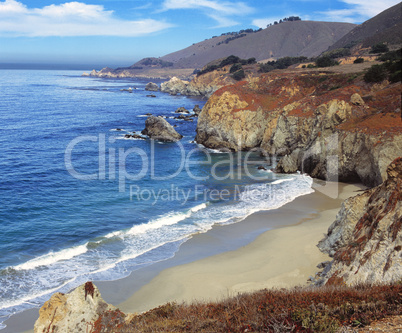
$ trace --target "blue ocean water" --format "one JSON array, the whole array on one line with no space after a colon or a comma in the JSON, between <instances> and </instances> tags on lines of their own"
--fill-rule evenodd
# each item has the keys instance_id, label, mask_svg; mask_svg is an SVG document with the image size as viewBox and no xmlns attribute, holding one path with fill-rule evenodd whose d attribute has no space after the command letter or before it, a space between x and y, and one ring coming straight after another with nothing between
<instances>
[{"instance_id":1,"label":"blue ocean water","mask_svg":"<svg viewBox=\"0 0 402 333\"><path fill-rule=\"evenodd\" d=\"M207 231L216 223L234 223L255 211L280 207L294 198L311 192L312 179L302 175L277 176L268 170L261 170L256 167L263 164L269 170L270 161L264 160L256 153L222 153L206 149L194 143L196 121L176 120L174 111L181 106L191 111L196 103L203 107L205 100L153 92L157 98L146 97L150 93L143 89L148 80L119 80L82 77L80 71L12 70L0 70L0 310L0 323L16 312L43 304L55 290L65 292L88 280L111 280L126 276L135 269L173 256L181 244L195 233ZM163 143L147 140L125 138L126 134L142 131L148 113L165 117L184 138L177 143ZM129 87L133 88L132 93L126 91Z\"/></svg>"}]
</instances>

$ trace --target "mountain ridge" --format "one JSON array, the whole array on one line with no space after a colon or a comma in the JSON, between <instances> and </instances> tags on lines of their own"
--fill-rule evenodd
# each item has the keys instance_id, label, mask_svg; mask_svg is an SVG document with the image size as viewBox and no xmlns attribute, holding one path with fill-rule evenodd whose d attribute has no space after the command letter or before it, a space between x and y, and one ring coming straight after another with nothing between
<instances>
[{"instance_id":1,"label":"mountain ridge","mask_svg":"<svg viewBox=\"0 0 402 333\"><path fill-rule=\"evenodd\" d=\"M201 68L211 61L232 55L232 54L245 59L253 57L258 61L264 60L270 58L279 58L287 56L301 56L312 57L317 56L344 35L354 28L354 24L348 23L309 21L303 21L291 21L271 26L258 32L248 33L244 37L235 39L227 43L223 42L228 36L215 37L192 45L184 49L171 53L160 58L165 61L173 62L175 68Z\"/></svg>"},{"instance_id":2,"label":"mountain ridge","mask_svg":"<svg viewBox=\"0 0 402 333\"><path fill-rule=\"evenodd\" d=\"M398 44L402 43L401 30L402 32L402 1L400 3L385 10L377 15L357 26L341 38L331 46L330 45L329 50L332 50L360 43L365 48L381 42L385 42L389 44Z\"/></svg>"}]
</instances>

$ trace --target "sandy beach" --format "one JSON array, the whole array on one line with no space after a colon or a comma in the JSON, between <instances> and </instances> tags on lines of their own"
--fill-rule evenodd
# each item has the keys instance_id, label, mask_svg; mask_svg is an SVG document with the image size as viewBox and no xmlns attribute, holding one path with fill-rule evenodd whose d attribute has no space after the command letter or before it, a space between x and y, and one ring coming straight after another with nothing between
<instances>
[{"instance_id":1,"label":"sandy beach","mask_svg":"<svg viewBox=\"0 0 402 333\"><path fill-rule=\"evenodd\" d=\"M169 302L215 301L244 292L254 291L266 288L277 288L308 285L307 279L318 271L316 267L321 261L329 260L328 256L320 252L316 246L334 220L343 200L358 193L362 186L340 183L333 183L330 193L337 193L336 198L327 196L319 191L300 197L278 209L256 212L240 222L229 225L217 225L207 232L195 235L182 245L174 257L135 271L126 278L114 281L95 281L104 299L108 302L117 306L125 313L139 313ZM1 333L33 332L32 327L38 315L38 309L33 309L16 315L6 322L7 328Z\"/></svg>"},{"instance_id":2,"label":"sandy beach","mask_svg":"<svg viewBox=\"0 0 402 333\"><path fill-rule=\"evenodd\" d=\"M314 276L317 271L317 264L330 258L319 251L316 245L335 218L343 199L355 195L361 188L355 185L339 184L339 195L337 199L331 199L319 192L301 197L275 211L260 212L250 216L238 224L246 225L253 222L257 218L260 222L277 226L260 235L251 243L234 250L215 255L186 264L172 267L164 270L125 301L118 305L123 312L142 312L168 302L214 301L227 297L233 296L238 293L255 291L266 288L280 288L306 285L309 277ZM191 240L184 245L191 246ZM236 226L226 226L227 230ZM281 227L281 223L288 224Z\"/></svg>"}]
</instances>

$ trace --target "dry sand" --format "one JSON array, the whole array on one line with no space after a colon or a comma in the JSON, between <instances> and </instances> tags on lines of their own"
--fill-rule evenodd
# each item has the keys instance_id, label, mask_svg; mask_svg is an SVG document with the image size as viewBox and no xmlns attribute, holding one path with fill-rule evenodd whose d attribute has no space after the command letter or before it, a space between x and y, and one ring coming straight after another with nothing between
<instances>
[{"instance_id":1,"label":"dry sand","mask_svg":"<svg viewBox=\"0 0 402 333\"><path fill-rule=\"evenodd\" d=\"M306 216L300 215L296 224L267 231L261 235L253 242L236 250L215 255L190 263L169 268L163 271L118 306L123 312L142 312L163 304L169 302L215 301L242 292L256 291L264 288L276 288L306 285L309 277L314 276L317 271L317 264L330 258L319 251L316 245L327 231L329 226L333 222L340 207L341 199L356 195L356 191L360 190L360 186L339 184L340 193L337 199L326 198L319 192L298 198L292 203L279 209L292 209L291 205L312 205L318 201L320 206L315 213L311 213ZM245 226L252 217L248 217L241 223Z\"/></svg>"}]
</instances>

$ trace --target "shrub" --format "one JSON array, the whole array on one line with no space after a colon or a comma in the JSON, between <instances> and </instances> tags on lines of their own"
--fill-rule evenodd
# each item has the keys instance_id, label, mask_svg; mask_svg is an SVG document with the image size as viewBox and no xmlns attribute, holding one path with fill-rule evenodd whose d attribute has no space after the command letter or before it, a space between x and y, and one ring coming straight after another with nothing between
<instances>
[{"instance_id":1,"label":"shrub","mask_svg":"<svg viewBox=\"0 0 402 333\"><path fill-rule=\"evenodd\" d=\"M234 80L239 81L243 79L244 77L245 79L245 73L243 69L242 69L232 74L233 79L236 79Z\"/></svg>"},{"instance_id":2,"label":"shrub","mask_svg":"<svg viewBox=\"0 0 402 333\"><path fill-rule=\"evenodd\" d=\"M315 62L317 67L327 67L334 66L338 64L340 64L328 56L322 56L318 58L317 58Z\"/></svg>"},{"instance_id":3,"label":"shrub","mask_svg":"<svg viewBox=\"0 0 402 333\"><path fill-rule=\"evenodd\" d=\"M239 63L241 59L239 57L232 55L231 55L226 58L222 60L219 66L219 67L223 67L227 65L238 63Z\"/></svg>"},{"instance_id":4,"label":"shrub","mask_svg":"<svg viewBox=\"0 0 402 333\"><path fill-rule=\"evenodd\" d=\"M394 51L390 51L381 55L377 58L378 60L383 62L388 61L393 61L400 60L402 57L402 47L401 49Z\"/></svg>"},{"instance_id":5,"label":"shrub","mask_svg":"<svg viewBox=\"0 0 402 333\"><path fill-rule=\"evenodd\" d=\"M370 83L375 82L375 83L380 82L386 79L388 74L386 69L384 65L374 65L370 68L369 68L367 72L365 73L364 78L365 81Z\"/></svg>"},{"instance_id":6,"label":"shrub","mask_svg":"<svg viewBox=\"0 0 402 333\"><path fill-rule=\"evenodd\" d=\"M323 53L322 56L327 56L333 59L339 58L351 55L351 52L349 48L339 48L337 49Z\"/></svg>"},{"instance_id":7,"label":"shrub","mask_svg":"<svg viewBox=\"0 0 402 333\"><path fill-rule=\"evenodd\" d=\"M389 50L388 46L384 43L379 43L377 44L372 46L370 52L371 53L381 53L388 52Z\"/></svg>"},{"instance_id":8,"label":"shrub","mask_svg":"<svg viewBox=\"0 0 402 333\"><path fill-rule=\"evenodd\" d=\"M231 67L229 72L231 73L235 73L235 72L240 70L242 69L242 65L240 63L236 63L238 64L235 64Z\"/></svg>"},{"instance_id":9,"label":"shrub","mask_svg":"<svg viewBox=\"0 0 402 333\"><path fill-rule=\"evenodd\" d=\"M278 60L274 61L270 61L264 64L260 64L260 67L259 72L261 72L265 73L271 71L275 69L284 69L294 64L297 64L305 61L308 60L307 57L302 56L300 57L287 57L279 58Z\"/></svg>"},{"instance_id":10,"label":"shrub","mask_svg":"<svg viewBox=\"0 0 402 333\"><path fill-rule=\"evenodd\" d=\"M353 63L356 64L365 62L364 61L364 59L360 57L359 57L355 59Z\"/></svg>"}]
</instances>

